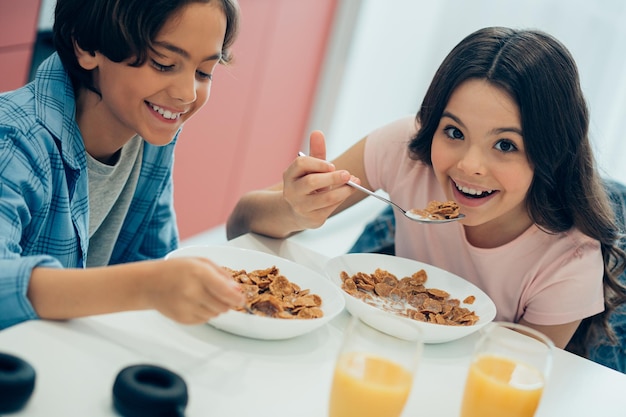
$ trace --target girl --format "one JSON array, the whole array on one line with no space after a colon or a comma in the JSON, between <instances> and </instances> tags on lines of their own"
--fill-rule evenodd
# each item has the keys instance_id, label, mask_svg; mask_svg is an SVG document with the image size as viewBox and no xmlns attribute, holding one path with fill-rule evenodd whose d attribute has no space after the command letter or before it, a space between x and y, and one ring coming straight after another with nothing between
<instances>
[{"instance_id":1,"label":"girl","mask_svg":"<svg viewBox=\"0 0 626 417\"><path fill-rule=\"evenodd\" d=\"M161 258L177 246L178 237L172 200L172 171L174 144L183 123L204 105L209 96L212 74L218 63L227 63L238 25L239 11L236 0L92 0L58 0L53 30L56 52L41 65L35 80L21 89L0 95L0 298L0 329L33 318L63 319L127 310L154 309L182 323L200 323L243 302L243 295L228 276L214 264L204 259L147 260Z\"/></svg>"},{"instance_id":2,"label":"girl","mask_svg":"<svg viewBox=\"0 0 626 417\"><path fill-rule=\"evenodd\" d=\"M624 254L615 245L618 235L613 215L596 171L588 137L588 113L579 83L576 65L566 48L546 33L496 27L479 30L465 38L450 52L435 75L416 117L404 118L377 129L330 163L325 162L325 146L322 132L313 132L310 139L310 157L299 157L284 173L282 184L243 196L228 221L229 239L248 231L279 237L322 225L327 217L360 201L365 195L344 184L350 179L370 189L383 189L403 208L423 208L432 200L455 200L466 217L463 221L441 225L421 225L396 214L395 253L444 268L471 281L490 295L499 310L496 319L523 323L544 332L560 347L567 345L582 319L612 308L625 297L615 277L623 270Z\"/></svg>"}]
</instances>

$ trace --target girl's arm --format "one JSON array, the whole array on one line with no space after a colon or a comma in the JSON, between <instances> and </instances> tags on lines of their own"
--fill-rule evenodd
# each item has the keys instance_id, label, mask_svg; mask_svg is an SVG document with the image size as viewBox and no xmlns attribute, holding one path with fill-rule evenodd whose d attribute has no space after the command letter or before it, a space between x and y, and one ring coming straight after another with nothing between
<instances>
[{"instance_id":1,"label":"girl's arm","mask_svg":"<svg viewBox=\"0 0 626 417\"><path fill-rule=\"evenodd\" d=\"M552 340L556 347L564 349L572 337L581 322L581 320L576 321L560 325L549 326L543 325L537 325L526 321L522 318L519 323L534 329L542 333Z\"/></svg>"},{"instance_id":2,"label":"girl's arm","mask_svg":"<svg viewBox=\"0 0 626 417\"><path fill-rule=\"evenodd\" d=\"M352 179L367 187L364 172L363 162L364 138L331 163L326 162L326 151L323 133L316 131L311 134L310 143L310 157L299 157L284 171L282 183L263 190L249 192L240 199L227 221L227 236L229 240L249 231L277 238L283 238L301 230L320 227L332 215L337 213L363 199L365 195L346 185L346 182Z\"/></svg>"}]
</instances>

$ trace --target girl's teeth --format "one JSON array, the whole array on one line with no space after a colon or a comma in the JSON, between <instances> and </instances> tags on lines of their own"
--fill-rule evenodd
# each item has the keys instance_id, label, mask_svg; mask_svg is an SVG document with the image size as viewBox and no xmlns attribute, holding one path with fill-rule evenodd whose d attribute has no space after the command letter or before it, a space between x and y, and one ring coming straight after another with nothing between
<instances>
[{"instance_id":1,"label":"girl's teeth","mask_svg":"<svg viewBox=\"0 0 626 417\"><path fill-rule=\"evenodd\" d=\"M153 109L153 110L157 112L163 116L164 118L174 120L180 117L180 113L172 113L171 111L163 109L153 104L151 105Z\"/></svg>"},{"instance_id":2,"label":"girl's teeth","mask_svg":"<svg viewBox=\"0 0 626 417\"><path fill-rule=\"evenodd\" d=\"M484 195L489 194L493 191L481 191L474 189L462 186L456 185L457 189L461 191L466 194L475 195L480 196L478 195L486 194Z\"/></svg>"}]
</instances>

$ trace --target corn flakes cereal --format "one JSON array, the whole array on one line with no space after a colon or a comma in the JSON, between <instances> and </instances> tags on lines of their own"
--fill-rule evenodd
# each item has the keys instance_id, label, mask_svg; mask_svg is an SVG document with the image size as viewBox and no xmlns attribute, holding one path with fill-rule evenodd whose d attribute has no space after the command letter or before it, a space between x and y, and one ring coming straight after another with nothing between
<instances>
[{"instance_id":1,"label":"corn flakes cereal","mask_svg":"<svg viewBox=\"0 0 626 417\"><path fill-rule=\"evenodd\" d=\"M423 268L409 277L399 279L388 271L378 268L371 274L359 272L351 276L345 271L341 271L342 289L347 293L361 300L366 303L389 312L418 321L447 325L458 325L467 326L475 324L479 319L475 312L461 306L461 301L455 298L451 298L449 293L441 289L424 287L428 277ZM463 304L472 304L475 300L475 296L471 295L463 299Z\"/></svg>"},{"instance_id":2,"label":"corn flakes cereal","mask_svg":"<svg viewBox=\"0 0 626 417\"><path fill-rule=\"evenodd\" d=\"M234 270L227 267L223 267L240 286L246 298L246 306L235 309L243 312L247 311L256 315L284 319L311 319L323 317L322 304L322 299L319 295L310 293L309 289L302 289L296 284L288 280L285 276L281 275L279 270L275 265L269 268L250 271L242 270Z\"/></svg>"},{"instance_id":3,"label":"corn flakes cereal","mask_svg":"<svg viewBox=\"0 0 626 417\"><path fill-rule=\"evenodd\" d=\"M430 201L425 209L411 209L410 212L421 216L427 218L435 220L440 220L456 218L460 215L460 209L457 203L453 201L441 202L434 200Z\"/></svg>"}]
</instances>

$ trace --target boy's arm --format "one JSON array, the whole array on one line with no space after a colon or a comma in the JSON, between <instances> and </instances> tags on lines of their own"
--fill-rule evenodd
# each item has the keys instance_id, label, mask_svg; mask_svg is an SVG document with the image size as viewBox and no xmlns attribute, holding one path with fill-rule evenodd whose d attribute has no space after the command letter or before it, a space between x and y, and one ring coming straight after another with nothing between
<instances>
[{"instance_id":1,"label":"boy's arm","mask_svg":"<svg viewBox=\"0 0 626 417\"><path fill-rule=\"evenodd\" d=\"M181 323L202 323L219 314L244 303L244 297L239 287L227 273L207 259L199 258L177 258L168 260L148 261L96 268L76 269L35 268L32 272L27 295L38 316L45 319L68 319L122 311L154 309Z\"/></svg>"}]
</instances>

